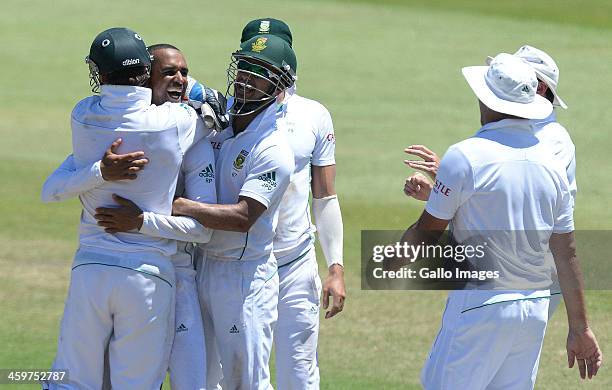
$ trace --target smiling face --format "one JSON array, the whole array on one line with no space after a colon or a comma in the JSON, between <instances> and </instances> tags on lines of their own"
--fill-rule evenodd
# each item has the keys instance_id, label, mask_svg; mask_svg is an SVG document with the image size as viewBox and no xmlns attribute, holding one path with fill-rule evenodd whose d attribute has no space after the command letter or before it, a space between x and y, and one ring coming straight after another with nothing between
<instances>
[{"instance_id":1,"label":"smiling face","mask_svg":"<svg viewBox=\"0 0 612 390\"><path fill-rule=\"evenodd\" d=\"M168 48L160 48L151 53L154 59L152 63L150 82L150 87L152 90L152 103L158 105L168 102L178 103L185 92L187 87L187 79L188 69L186 60L182 53L176 49Z\"/></svg>"}]
</instances>

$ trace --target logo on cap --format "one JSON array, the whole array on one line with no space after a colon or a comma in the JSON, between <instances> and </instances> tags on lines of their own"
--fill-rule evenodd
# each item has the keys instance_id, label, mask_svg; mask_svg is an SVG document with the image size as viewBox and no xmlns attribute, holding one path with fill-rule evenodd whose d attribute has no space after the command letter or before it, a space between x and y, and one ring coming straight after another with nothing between
<instances>
[{"instance_id":1,"label":"logo on cap","mask_svg":"<svg viewBox=\"0 0 612 390\"><path fill-rule=\"evenodd\" d=\"M140 63L140 59L136 58L134 59L127 59L122 62L123 67L124 66L128 66L138 64Z\"/></svg>"},{"instance_id":2,"label":"logo on cap","mask_svg":"<svg viewBox=\"0 0 612 390\"><path fill-rule=\"evenodd\" d=\"M267 38L263 37L259 37L252 45L252 51L255 52L260 52L266 48L267 46L264 44L267 42Z\"/></svg>"},{"instance_id":3,"label":"logo on cap","mask_svg":"<svg viewBox=\"0 0 612 390\"><path fill-rule=\"evenodd\" d=\"M136 32L134 35L135 38L142 41L142 39Z\"/></svg>"},{"instance_id":4,"label":"logo on cap","mask_svg":"<svg viewBox=\"0 0 612 390\"><path fill-rule=\"evenodd\" d=\"M106 47L110 44L110 40L108 39L104 39L101 44L102 47Z\"/></svg>"},{"instance_id":5,"label":"logo on cap","mask_svg":"<svg viewBox=\"0 0 612 390\"><path fill-rule=\"evenodd\" d=\"M270 32L270 21L262 21L260 22L259 33L261 34L265 34Z\"/></svg>"}]
</instances>

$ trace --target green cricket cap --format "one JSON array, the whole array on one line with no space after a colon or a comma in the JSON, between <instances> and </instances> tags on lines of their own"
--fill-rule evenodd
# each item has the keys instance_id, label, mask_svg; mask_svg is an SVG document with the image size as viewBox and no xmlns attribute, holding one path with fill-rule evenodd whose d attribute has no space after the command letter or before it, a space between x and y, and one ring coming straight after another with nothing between
<instances>
[{"instance_id":1,"label":"green cricket cap","mask_svg":"<svg viewBox=\"0 0 612 390\"><path fill-rule=\"evenodd\" d=\"M98 68L100 74L106 74L133 67L150 67L151 63L150 55L148 51L145 43L139 34L127 28L122 28L116 27L101 32L94 40L91 45L89 55L89 59L95 63Z\"/></svg>"},{"instance_id":2,"label":"green cricket cap","mask_svg":"<svg viewBox=\"0 0 612 390\"><path fill-rule=\"evenodd\" d=\"M263 18L250 21L242 30L241 43L242 43L257 35L268 34L274 35L282 39L292 47L292 34L288 25L284 22L280 20L272 18Z\"/></svg>"}]
</instances>

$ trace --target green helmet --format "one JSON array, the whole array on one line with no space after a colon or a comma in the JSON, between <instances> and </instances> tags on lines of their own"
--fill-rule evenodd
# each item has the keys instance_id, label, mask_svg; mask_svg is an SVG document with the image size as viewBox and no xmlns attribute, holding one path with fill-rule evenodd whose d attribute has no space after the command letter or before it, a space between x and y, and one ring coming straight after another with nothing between
<instances>
[{"instance_id":1,"label":"green helmet","mask_svg":"<svg viewBox=\"0 0 612 390\"><path fill-rule=\"evenodd\" d=\"M89 55L85 58L90 70L90 83L92 87L92 91L97 92L100 83L99 74L107 74L132 68L136 68L143 67L149 70L151 66L151 58L143 39L134 31L130 29L121 27L114 27L106 30L97 35L90 47Z\"/></svg>"},{"instance_id":2,"label":"green helmet","mask_svg":"<svg viewBox=\"0 0 612 390\"><path fill-rule=\"evenodd\" d=\"M295 80L297 65L297 61L295 53L289 44L283 39L277 36L269 34L257 35L242 43L239 50L232 54L234 58L254 58L265 62L278 69L283 73L287 73Z\"/></svg>"},{"instance_id":3,"label":"green helmet","mask_svg":"<svg viewBox=\"0 0 612 390\"><path fill-rule=\"evenodd\" d=\"M233 60L228 69L228 87L227 94L234 97L234 104L230 113L234 115L245 115L255 112L272 101L281 92L293 86L297 78L296 74L297 62L294 51L285 40L274 35L263 34L255 36L241 44L240 49L232 54ZM264 91L255 87L254 78L267 80L269 84L268 90ZM258 98L247 98L246 89L251 90L258 90L262 96ZM237 85L244 94L235 95ZM242 75L238 81L239 74Z\"/></svg>"},{"instance_id":4,"label":"green helmet","mask_svg":"<svg viewBox=\"0 0 612 390\"><path fill-rule=\"evenodd\" d=\"M266 34L276 35L284 40L292 47L292 34L288 25L281 20L270 18L262 18L253 20L247 23L247 25L243 28L241 38L241 43L246 41L257 35Z\"/></svg>"}]
</instances>

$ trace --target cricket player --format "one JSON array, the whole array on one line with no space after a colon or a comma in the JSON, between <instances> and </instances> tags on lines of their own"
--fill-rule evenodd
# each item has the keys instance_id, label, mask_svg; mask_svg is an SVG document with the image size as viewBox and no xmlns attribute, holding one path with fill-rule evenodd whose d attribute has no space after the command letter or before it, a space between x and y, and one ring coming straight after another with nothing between
<instances>
[{"instance_id":1,"label":"cricket player","mask_svg":"<svg viewBox=\"0 0 612 390\"><path fill-rule=\"evenodd\" d=\"M403 236L403 240L414 245L435 243L450 221L453 237L459 244L469 239L469 234L498 231L504 233L494 237L493 245L503 254L521 250L510 241L497 238L512 233L537 232L553 253L568 313L569 329L567 347L569 367L577 360L581 378L595 376L602 362L602 354L587 321L581 274L575 250L572 200L565 170L551 155L547 147L533 136L536 129L533 121L548 117L552 111L551 103L536 93L538 82L534 70L518 57L502 53L491 60L490 65L463 68L464 77L479 100L482 128L472 137L450 147L440 164L434 189L420 218ZM550 270L545 264L546 245L534 245L531 252L520 252L523 256L507 256L502 259L500 281L501 285L517 276L530 281L535 288L528 290L509 289L452 291L449 295L440 330L421 375L422 385L427 389L533 389L536 377L540 353L548 316ZM386 265L396 270L401 264L393 259Z\"/></svg>"},{"instance_id":2,"label":"cricket player","mask_svg":"<svg viewBox=\"0 0 612 390\"><path fill-rule=\"evenodd\" d=\"M575 207L575 197L577 193L575 147L567 130L557 121L554 109L550 116L541 120L534 120L536 138L551 149L552 155L565 169L570 188L573 203ZM567 110L567 106L558 94L557 90L559 79L559 69L553 58L543 51L528 45L524 45L513 54L520 58L533 68L538 79L537 94L544 97L552 103L554 107L561 107ZM413 145L406 149L406 153L421 157L424 161L416 161L406 160L405 163L411 167L426 172L434 181L439 165L439 157L424 145ZM426 201L431 191L432 183L419 173L415 173L406 179L404 191L407 195ZM549 319L553 314L560 302L561 294L556 275L554 261L550 258L553 284L551 288L551 297L549 305ZM487 57L487 64L491 61L492 57Z\"/></svg>"},{"instance_id":3,"label":"cricket player","mask_svg":"<svg viewBox=\"0 0 612 390\"><path fill-rule=\"evenodd\" d=\"M178 104L151 106L151 90L146 88L151 66L150 55L141 37L133 31L125 28L112 28L99 34L93 42L87 59L94 92L100 90L100 95L87 98L78 103L72 113L73 151L72 162L77 170L87 166L92 174L86 179L100 182L77 183L78 177L71 183L92 187L79 195L83 208L80 227L79 248L75 256L69 290L61 326L57 355L53 367L69 370L69 384L48 383L49 388L93 389L102 387L105 348L108 348L111 382L115 389L154 389L162 385L168 361L174 328L175 273L169 258L177 252L175 240L146 236L134 230L124 233L108 234L114 227L98 223L94 216L100 208L129 197L147 212L169 216L179 171L185 152L206 135L192 108ZM123 159L114 172L119 172L122 180L106 181L98 160L109 144L119 138L110 149L115 149L120 145L139 152L131 154L131 161ZM53 192L45 192L51 199L58 200ZM159 187L169 190L157 191Z\"/></svg>"},{"instance_id":4,"label":"cricket player","mask_svg":"<svg viewBox=\"0 0 612 390\"><path fill-rule=\"evenodd\" d=\"M263 34L244 42L232 56L233 60L228 69L228 94L233 95L230 111L231 125L227 130L231 135L220 148L217 160L217 183L218 205L207 205L182 198L175 200L173 213L194 217L203 225L214 230L212 238L206 247L198 282L203 314L207 314L212 325L223 371L222 387L229 389L270 389L269 361L273 337L273 330L277 319L278 287L277 263L272 248L279 217L279 206L294 170L294 161L291 149L283 133L277 129L276 114L283 93L294 85L297 62L294 52L286 42L276 36Z\"/></svg>"},{"instance_id":5,"label":"cricket player","mask_svg":"<svg viewBox=\"0 0 612 390\"><path fill-rule=\"evenodd\" d=\"M192 242L206 243L213 232L191 218L167 216L143 211L128 199L119 198L117 207L98 209L95 216L101 224L108 227L106 232L115 233L135 230L150 236L178 240L178 251L172 257L176 278L175 333L169 365L171 385L173 389L205 389L206 359L204 347L204 333L196 288L194 263L195 249ZM170 44L156 44L147 48L152 58L151 76L149 85L152 91L152 104L179 103L188 92L188 71L187 62L180 50ZM214 156L210 143L203 138L186 153L182 166L177 193L190 199L207 203L216 203ZM62 199L88 191L91 187L84 187L82 183L101 184L93 178L87 179L96 169L95 165L77 170L71 165L72 159L70 155L63 169L58 169L45 184L46 192ZM108 181L125 179L125 174L135 178L138 171L130 168L129 162L132 155L142 156L140 151L118 156L115 152L120 142L115 141L99 164L102 178ZM198 83L199 93L206 93L206 88ZM125 172L110 173L106 171L123 168ZM216 98L216 92L211 90L208 94ZM200 105L207 100L201 96Z\"/></svg>"},{"instance_id":6,"label":"cricket player","mask_svg":"<svg viewBox=\"0 0 612 390\"><path fill-rule=\"evenodd\" d=\"M328 309L330 294L333 298L333 304L325 317L330 318L342 311L346 294L343 273L343 229L341 212L335 189L335 136L331 117L327 109L318 102L299 96L295 85L286 92L277 114L277 126L285 133L293 151L295 160L295 170L290 184L281 202L279 220L274 241L274 254L278 262L279 276L279 291L278 320L274 334L277 386L281 389L319 389L319 373L317 357L317 345L319 329L319 305L321 298L321 287L314 245L315 228L310 218L309 196L312 192L312 212L323 251L328 267L328 275L323 286L323 308ZM251 20L242 30L241 43L261 33L276 35L292 46L292 36L289 26L283 21L271 18Z\"/></svg>"}]
</instances>

